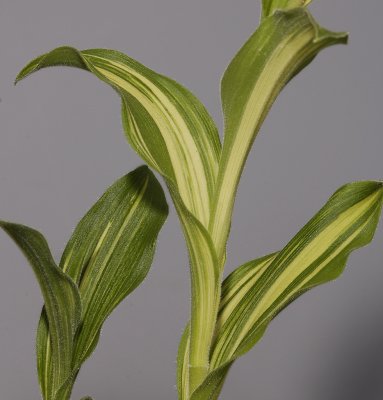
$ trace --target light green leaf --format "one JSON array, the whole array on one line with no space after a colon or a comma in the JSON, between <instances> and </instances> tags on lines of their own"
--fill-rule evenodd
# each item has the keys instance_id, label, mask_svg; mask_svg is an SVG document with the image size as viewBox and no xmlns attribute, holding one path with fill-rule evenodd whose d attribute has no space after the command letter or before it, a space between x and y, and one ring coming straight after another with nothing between
<instances>
[{"instance_id":1,"label":"light green leaf","mask_svg":"<svg viewBox=\"0 0 383 400\"><path fill-rule=\"evenodd\" d=\"M168 210L164 194L159 183L147 167L140 167L113 184L83 218L77 226L65 249L60 264L61 269L78 284L83 305L82 322L77 332L72 360L71 376L60 389L59 398L69 398L73 383L81 365L94 349L98 341L101 328L105 320L117 305L143 281L149 270L153 258L157 236L166 218ZM39 364L39 376L45 377L44 371L50 369L51 361L49 346L49 336L43 313L38 330L37 345L41 360ZM51 398L46 394L46 398Z\"/></svg>"},{"instance_id":2,"label":"light green leaf","mask_svg":"<svg viewBox=\"0 0 383 400\"><path fill-rule=\"evenodd\" d=\"M303 8L296 8L289 11L278 11L263 20L256 32L252 35L234 58L228 67L222 79L221 90L222 103L225 120L225 133L216 192L210 226L210 231L219 259L224 257L226 243L230 227L230 223L235 196L238 184L244 165L253 142L272 104L281 90L293 76L309 63L320 50L331 45L347 42L347 34L330 32L318 26L309 13Z\"/></svg>"},{"instance_id":3,"label":"light green leaf","mask_svg":"<svg viewBox=\"0 0 383 400\"><path fill-rule=\"evenodd\" d=\"M313 287L338 277L343 270L350 252L367 244L372 240L380 215L383 197L383 183L368 181L348 184L339 189L322 208L280 252L248 263L238 269L226 279L223 285L221 306L217 323L217 332L211 365L213 369L247 352L261 337L267 325L278 312L302 293Z\"/></svg>"},{"instance_id":4,"label":"light green leaf","mask_svg":"<svg viewBox=\"0 0 383 400\"><path fill-rule=\"evenodd\" d=\"M219 298L220 275L217 271L217 258L213 244L207 229L210 218L221 147L216 127L203 105L189 92L177 83L147 68L123 54L115 51L99 49L80 51L67 47L61 47L35 59L23 69L17 77L17 81L42 68L58 65L68 65L88 70L117 90L122 100L122 117L124 129L130 144L145 161L165 177L177 209L188 246L191 270L193 299L190 335L190 348L191 386L198 385L208 369L208 360ZM205 328L201 330L202 323Z\"/></svg>"},{"instance_id":5,"label":"light green leaf","mask_svg":"<svg viewBox=\"0 0 383 400\"><path fill-rule=\"evenodd\" d=\"M179 197L177 192L169 185L170 192L172 195L179 217L188 248L189 253L191 277L192 307L191 314L189 343L188 348L189 359L187 364L184 357L182 366L177 367L184 370L183 377L188 378L183 383L183 393L192 392L203 381L209 370L209 357L219 303L220 293L220 284L221 280L218 268L219 266L215 250L210 237L207 231L197 219L188 211ZM186 373L186 367L190 373ZM183 360L179 357L178 361Z\"/></svg>"},{"instance_id":6,"label":"light green leaf","mask_svg":"<svg viewBox=\"0 0 383 400\"><path fill-rule=\"evenodd\" d=\"M286 11L294 8L307 6L313 0L262 0L262 18L265 18L271 15L277 10L282 10Z\"/></svg>"},{"instance_id":7,"label":"light green leaf","mask_svg":"<svg viewBox=\"0 0 383 400\"><path fill-rule=\"evenodd\" d=\"M0 221L0 226L16 243L25 255L32 267L40 286L45 304L44 323L49 324L50 338L49 352L51 365L48 376L39 381L44 387L44 391L53 395L70 375L72 367L72 358L74 347L74 336L81 319L81 302L78 288L71 278L67 275L55 264L47 243L43 236L38 232L26 226ZM40 365L41 361L38 354L38 362Z\"/></svg>"},{"instance_id":8,"label":"light green leaf","mask_svg":"<svg viewBox=\"0 0 383 400\"><path fill-rule=\"evenodd\" d=\"M227 308L235 309L238 304L246 295L255 282L261 271L268 267L276 255L276 253L256 260L253 260L238 268L227 277L222 285L222 289L220 307L220 314ZM224 383L233 361L223 363L210 372L202 384L196 389L192 395L191 400L214 400L218 399ZM217 331L220 322L217 320Z\"/></svg>"}]
</instances>

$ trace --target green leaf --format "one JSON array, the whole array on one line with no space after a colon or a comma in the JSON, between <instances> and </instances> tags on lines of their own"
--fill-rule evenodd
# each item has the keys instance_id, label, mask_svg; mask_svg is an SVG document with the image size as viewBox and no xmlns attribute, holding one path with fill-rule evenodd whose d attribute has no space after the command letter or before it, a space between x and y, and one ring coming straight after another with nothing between
<instances>
[{"instance_id":1,"label":"green leaf","mask_svg":"<svg viewBox=\"0 0 383 400\"><path fill-rule=\"evenodd\" d=\"M381 211L383 198L383 182L364 181L348 184L340 188L321 209L280 252L248 262L236 270L226 278L223 284L221 303L217 323L217 332L211 359L211 372L206 380L193 395L192 400L212 398L207 395L212 388L222 385L228 368L234 360L251 349L262 336L271 320L292 301L311 288L337 278L343 271L349 254L354 250L368 244L373 238Z\"/></svg>"},{"instance_id":2,"label":"green leaf","mask_svg":"<svg viewBox=\"0 0 383 400\"><path fill-rule=\"evenodd\" d=\"M174 184L187 208L204 225L208 225L210 208L218 166L220 151L220 144L217 128L203 105L188 91L176 82L153 71L120 52L104 49L94 49L81 51L68 47L60 47L31 61L18 75L16 82L24 78L33 72L46 67L61 65L81 68L93 73L99 78L113 87L121 95L123 120L127 136L132 146L145 161Z\"/></svg>"},{"instance_id":3,"label":"green leaf","mask_svg":"<svg viewBox=\"0 0 383 400\"><path fill-rule=\"evenodd\" d=\"M106 318L119 303L141 283L148 273L153 259L157 237L168 213L168 209L163 191L157 180L147 167L140 167L115 183L86 215L78 225L64 252L60 265L66 272L79 282L79 287L83 305L83 321L76 339L76 360L82 362L88 355L97 340L100 329Z\"/></svg>"},{"instance_id":4,"label":"green leaf","mask_svg":"<svg viewBox=\"0 0 383 400\"><path fill-rule=\"evenodd\" d=\"M190 324L187 324L180 341L178 350L177 361L177 382L178 400L187 400L189 395L189 370L188 366L189 362L189 356L190 334Z\"/></svg>"},{"instance_id":5,"label":"green leaf","mask_svg":"<svg viewBox=\"0 0 383 400\"><path fill-rule=\"evenodd\" d=\"M321 28L304 8L295 8L291 10L275 12L261 22L260 26L244 45L229 65L223 77L221 85L221 92L223 111L225 118L225 133L216 192L210 225L210 232L220 260L224 257L226 243L229 232L233 206L238 184L244 165L253 142L272 104L284 86L324 48L339 43L346 43L347 35L343 33L334 33ZM266 2L271 6L274 2Z\"/></svg>"},{"instance_id":6,"label":"green leaf","mask_svg":"<svg viewBox=\"0 0 383 400\"><path fill-rule=\"evenodd\" d=\"M203 382L191 395L190 400L218 400L224 383L231 366L233 362L228 362L210 372L207 376Z\"/></svg>"},{"instance_id":7,"label":"green leaf","mask_svg":"<svg viewBox=\"0 0 383 400\"><path fill-rule=\"evenodd\" d=\"M217 258L213 244L207 229L209 223L221 149L217 128L205 108L191 93L174 81L156 73L123 54L116 51L97 49L81 51L67 47L61 47L35 59L23 69L17 77L17 81L38 70L49 66L64 65L77 67L90 71L103 81L111 85L121 95L123 125L129 142L139 155L152 167L165 177L179 215L188 246L192 281L192 306L190 350L191 386L198 385L208 369L208 361L211 343L219 300L220 275L217 271Z\"/></svg>"},{"instance_id":8,"label":"green leaf","mask_svg":"<svg viewBox=\"0 0 383 400\"><path fill-rule=\"evenodd\" d=\"M97 344L103 323L117 305L142 282L149 270L153 258L157 236L166 218L168 211L165 196L159 183L147 167L140 167L117 181L110 187L79 223L65 249L60 264L61 269L78 284L83 305L82 321L77 332L72 360L71 378L60 388L59 398L69 398L71 389L81 364L88 358ZM38 330L37 345L41 360L39 364L39 376L44 376L44 370L49 369L51 362L49 347L49 336L43 313Z\"/></svg>"},{"instance_id":9,"label":"green leaf","mask_svg":"<svg viewBox=\"0 0 383 400\"><path fill-rule=\"evenodd\" d=\"M303 7L308 1L274 1L263 2L263 19L260 27L242 48L227 69L222 82L222 100L225 117L225 139L222 151L215 125L201 103L184 88L175 82L152 71L128 57L115 51L99 49L80 51L67 47L61 47L34 60L20 72L17 81L42 68L57 65L68 65L88 70L113 87L121 95L123 127L132 146L143 159L165 177L179 216L189 251L192 287L192 313L189 328L189 336L181 345L178 369L183 382L179 383L180 393L186 398L204 381L211 367L210 357L220 297L220 286L226 246L235 194L243 167L252 143L268 111L279 92L290 79L313 59L318 52L325 47L346 41L346 35L329 32L319 27Z\"/></svg>"},{"instance_id":10,"label":"green leaf","mask_svg":"<svg viewBox=\"0 0 383 400\"><path fill-rule=\"evenodd\" d=\"M55 264L47 243L43 236L38 232L26 226L0 221L0 227L14 240L26 257L31 265L38 281L45 303L44 324L49 324L50 340L49 351L51 366L49 370L49 376L44 376L44 371L39 371L40 382L44 387L44 392L53 395L69 376L72 368L72 358L74 347L74 336L81 319L81 302L78 288L71 278L67 275ZM39 358L38 363L42 363Z\"/></svg>"}]
</instances>

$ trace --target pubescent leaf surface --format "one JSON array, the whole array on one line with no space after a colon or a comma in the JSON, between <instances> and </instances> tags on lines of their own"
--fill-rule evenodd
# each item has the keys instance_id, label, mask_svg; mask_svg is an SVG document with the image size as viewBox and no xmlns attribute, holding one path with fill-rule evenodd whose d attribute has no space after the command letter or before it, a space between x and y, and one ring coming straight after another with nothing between
<instances>
[{"instance_id":1,"label":"pubescent leaf surface","mask_svg":"<svg viewBox=\"0 0 383 400\"><path fill-rule=\"evenodd\" d=\"M104 49L94 49L79 51L70 47L60 47L31 61L18 75L16 82L42 68L61 65L81 68L93 73L99 78L113 87L121 95L123 119L128 139L135 150L147 163L173 183L188 210L204 225L208 225L210 208L218 166L220 151L220 142L216 126L203 105L190 92L174 81L151 70L124 54L117 51Z\"/></svg>"},{"instance_id":2,"label":"pubescent leaf surface","mask_svg":"<svg viewBox=\"0 0 383 400\"><path fill-rule=\"evenodd\" d=\"M147 167L140 167L117 181L112 185L81 220L77 226L63 253L60 264L62 271L74 280L78 286L83 306L82 319L75 337L71 365L71 376L60 389L56 398L68 398L80 366L93 351L98 341L101 328L105 320L119 303L141 283L146 276L152 263L158 234L167 216L168 208L162 188L155 177ZM43 312L37 335L37 349L40 361L38 365L41 384L50 380L46 375L51 368L50 339L50 330L45 321ZM50 399L49 393L45 391L45 398Z\"/></svg>"},{"instance_id":3,"label":"pubescent leaf surface","mask_svg":"<svg viewBox=\"0 0 383 400\"><path fill-rule=\"evenodd\" d=\"M58 65L68 65L88 70L115 89L121 97L123 126L130 144L146 162L165 177L179 216L189 251L192 287L192 306L191 319L180 344L178 362L178 390L181 399L197 399L216 399L233 360L259 339L268 322L254 328L260 322L256 319L241 320L236 331L234 310L247 318L248 314L239 292L227 297L228 287L235 289L234 276L246 279L247 269L251 275L259 266L258 260L242 268L229 280L232 286L225 284L216 328L216 318L219 307L221 278L235 195L245 162L254 140L273 102L283 87L325 47L346 42L347 34L328 31L319 26L305 8L311 0L262 0L262 23L234 58L227 69L222 80L221 93L225 124L224 146L222 150L215 125L201 103L183 87L168 78L158 74L119 52L101 49L79 51L69 47L61 47L35 59L20 72L17 81L42 68ZM274 300L269 305L276 314L280 309ZM295 296L287 296L284 305ZM258 281L255 274L249 281ZM248 281L245 287L252 287Z\"/></svg>"},{"instance_id":4,"label":"pubescent leaf surface","mask_svg":"<svg viewBox=\"0 0 383 400\"><path fill-rule=\"evenodd\" d=\"M78 67L89 71L111 86L120 94L122 101L122 119L125 132L130 143L139 155L152 167L164 176L177 209L188 246L192 281L192 313L190 329L190 365L193 385L198 385L208 369L208 360L219 298L220 276L217 272L218 266L216 253L210 236L207 230L209 224L221 146L216 126L203 105L188 91L177 83L147 68L124 54L112 50L96 49L80 51L69 47L61 47L39 57L26 66L17 77L17 81L42 68L59 65Z\"/></svg>"},{"instance_id":5,"label":"pubescent leaf surface","mask_svg":"<svg viewBox=\"0 0 383 400\"><path fill-rule=\"evenodd\" d=\"M344 268L349 254L354 250L366 245L372 240L380 216L383 199L383 182L366 181L347 184L339 189L322 208L280 252L248 262L229 275L223 283L221 303L216 328L216 334L211 359L211 371L205 382L197 389L192 397L193 400L214 399L214 392L219 393L227 372L234 360L251 349L262 336L271 320L292 301L311 288L334 279L340 275Z\"/></svg>"},{"instance_id":6,"label":"pubescent leaf surface","mask_svg":"<svg viewBox=\"0 0 383 400\"><path fill-rule=\"evenodd\" d=\"M323 49L334 44L345 43L347 39L347 35L343 33L334 33L321 28L305 8L300 7L289 10L278 10L262 20L261 24L240 50L231 62L224 74L221 85L221 94L225 125L224 141L214 202L210 224L210 231L219 259L223 258L227 240L235 197L240 177L253 142L271 106L283 87Z\"/></svg>"},{"instance_id":7,"label":"pubescent leaf surface","mask_svg":"<svg viewBox=\"0 0 383 400\"><path fill-rule=\"evenodd\" d=\"M60 263L61 268L78 283L83 305L83 322L76 338L76 360L82 362L94 344L99 330L105 319L120 302L141 283L148 273L153 259L157 237L168 213L168 208L162 188L157 180L147 167L141 167L122 178L109 188L101 198L90 210L80 222L76 228L65 250Z\"/></svg>"},{"instance_id":8,"label":"pubescent leaf surface","mask_svg":"<svg viewBox=\"0 0 383 400\"><path fill-rule=\"evenodd\" d=\"M323 49L329 46L347 41L347 34L331 32L319 26L305 7L310 1L286 0L263 1L263 12L260 26L239 51L226 70L221 83L221 95L225 126L224 141L209 227L209 231L217 254L220 271L218 271L219 277L224 264L227 239L229 234L236 192L243 169L254 140L271 106L283 87ZM212 373L207 377L204 387L198 390L201 399L206 398L208 392L214 398L218 397L223 381L220 377L225 376L230 366L232 357L227 357L227 362L217 363L215 356L219 344L214 344L209 369L222 371Z\"/></svg>"},{"instance_id":9,"label":"pubescent leaf surface","mask_svg":"<svg viewBox=\"0 0 383 400\"><path fill-rule=\"evenodd\" d=\"M81 302L78 288L71 278L62 271L56 264L52 256L47 243L42 234L35 230L26 226L3 221L0 221L0 226L15 242L27 258L35 274L43 296L45 305L44 319L49 326L50 335L49 352L50 365L49 374L39 381L44 391L52 396L70 376L72 368L72 357L74 346L74 337L81 320ZM41 355L37 353L38 365L42 365Z\"/></svg>"}]
</instances>

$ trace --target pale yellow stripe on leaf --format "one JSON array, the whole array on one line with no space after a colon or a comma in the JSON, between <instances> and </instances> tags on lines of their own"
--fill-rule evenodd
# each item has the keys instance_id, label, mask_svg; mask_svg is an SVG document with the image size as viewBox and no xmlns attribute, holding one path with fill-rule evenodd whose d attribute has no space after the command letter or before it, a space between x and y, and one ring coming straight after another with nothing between
<instances>
[{"instance_id":1,"label":"pale yellow stripe on leaf","mask_svg":"<svg viewBox=\"0 0 383 400\"><path fill-rule=\"evenodd\" d=\"M260 265L257 266L257 270L254 272L252 277L249 277L249 275L244 276L227 294L221 303L221 307L222 311L219 318L219 322L220 326L222 326L237 306L244 296L251 288L259 278L259 277L267 268L276 257L270 259L265 261ZM231 297L234 293L235 297ZM241 288L242 284L244 286ZM241 289L238 291L239 287Z\"/></svg>"},{"instance_id":2,"label":"pale yellow stripe on leaf","mask_svg":"<svg viewBox=\"0 0 383 400\"><path fill-rule=\"evenodd\" d=\"M275 78L283 74L287 67L297 57L298 49L303 49L313 38L313 28L301 33L292 41L290 36L280 43L278 48L268 62L266 67L260 75L247 102L239 124L236 130L234 139L228 159L225 164L224 174L219 189L219 194L217 200L215 218L211 231L214 242L218 250L219 258L222 254L225 244L224 242L226 231L223 227L229 219L232 211L233 200L235 195L233 191L237 186L245 158L253 139L253 135L258 129L271 94L280 81Z\"/></svg>"},{"instance_id":3,"label":"pale yellow stripe on leaf","mask_svg":"<svg viewBox=\"0 0 383 400\"><path fill-rule=\"evenodd\" d=\"M157 169L157 170L161 170L156 161L152 156L146 144L139 128L132 112L128 109L127 112L129 116L130 122L133 126L134 131L136 135L137 142L141 148L147 159L149 160L153 167Z\"/></svg>"},{"instance_id":4,"label":"pale yellow stripe on leaf","mask_svg":"<svg viewBox=\"0 0 383 400\"><path fill-rule=\"evenodd\" d=\"M182 376L183 392L183 396L181 400L186 400L188 399L189 389L189 355L190 339L190 335L189 335L184 355L183 362Z\"/></svg>"},{"instance_id":5,"label":"pale yellow stripe on leaf","mask_svg":"<svg viewBox=\"0 0 383 400\"><path fill-rule=\"evenodd\" d=\"M65 260L62 268L63 271L66 272L69 265L70 260L73 254L73 248L71 248L70 251Z\"/></svg>"},{"instance_id":6,"label":"pale yellow stripe on leaf","mask_svg":"<svg viewBox=\"0 0 383 400\"><path fill-rule=\"evenodd\" d=\"M112 223L113 222L109 221L102 234L100 237L94 250L89 261L88 265L91 266L96 258L106 237L106 236L112 225Z\"/></svg>"},{"instance_id":7,"label":"pale yellow stripe on leaf","mask_svg":"<svg viewBox=\"0 0 383 400\"><path fill-rule=\"evenodd\" d=\"M371 216L365 223L358 228L358 230L353 233L344 243L323 262L309 275L306 277L296 289L293 293L299 292L305 285L319 273L323 270L323 268L327 265L333 260L352 242L366 227L370 222Z\"/></svg>"},{"instance_id":8,"label":"pale yellow stripe on leaf","mask_svg":"<svg viewBox=\"0 0 383 400\"><path fill-rule=\"evenodd\" d=\"M49 386L49 368L51 361L51 344L50 335L48 331L47 335L46 352L45 362L44 365L45 387L45 391L44 393L48 394Z\"/></svg>"},{"instance_id":9,"label":"pale yellow stripe on leaf","mask_svg":"<svg viewBox=\"0 0 383 400\"><path fill-rule=\"evenodd\" d=\"M339 237L351 227L353 223L365 213L376 201L381 195L380 193L375 193L351 207L340 215L338 218L316 236L298 255L291 263L287 269L282 273L262 301L262 306L266 309L275 301L276 297L286 289L286 283L290 282L303 272L306 268L330 247L334 241L334 239ZM291 275L293 271L294 276Z\"/></svg>"},{"instance_id":10,"label":"pale yellow stripe on leaf","mask_svg":"<svg viewBox=\"0 0 383 400\"><path fill-rule=\"evenodd\" d=\"M103 262L98 271L97 277L93 278L94 282L98 282L103 271L115 248L118 242L119 241L124 230L141 201L147 188L149 178L147 177L141 189L129 210L128 214L126 216L124 221L111 244ZM82 288L87 282L87 272L93 268L88 267L82 280L80 284L80 293ZM83 300L84 304L89 304L87 300L87 294L90 292L85 292L87 293L83 293ZM108 223L108 230L110 227ZM104 231L105 235L107 233Z\"/></svg>"},{"instance_id":11,"label":"pale yellow stripe on leaf","mask_svg":"<svg viewBox=\"0 0 383 400\"><path fill-rule=\"evenodd\" d=\"M197 337L193 336L193 344L197 343L203 348L210 345L213 333L213 326L215 321L211 320L212 308L216 308L218 300L216 297L215 283L216 279L214 267L211 262L205 265L204 260L200 258L201 254L209 254L210 250L206 244L205 238L199 234L197 239L197 232L194 232L195 238L195 245L199 247L199 252L195 251L195 246L192 250L195 263L195 278L197 278L197 283L194 287L200 292L195 294L197 300L199 305L198 322L201 324L200 329L195 330L193 325L191 327L191 331L194 335L197 331ZM207 366L206 354L204 353L193 352L190 362L193 366ZM204 330L203 325L204 324L208 325ZM209 290L205 287L209 285Z\"/></svg>"},{"instance_id":12,"label":"pale yellow stripe on leaf","mask_svg":"<svg viewBox=\"0 0 383 400\"><path fill-rule=\"evenodd\" d=\"M334 241L334 238L340 237L359 218L373 205L381 194L376 193L353 206L343 213L330 225L326 228L309 244L302 251L281 274L256 308L252 315L244 325L241 333L237 338L228 357L232 356L237 348L258 319L277 299L285 290L291 282L295 280L307 267L324 253L331 245ZM337 256L355 239L370 221L368 220L344 242L325 260L316 268L311 275L307 277L302 284L289 294L290 298L297 292L310 280L323 269L323 267L333 260Z\"/></svg>"},{"instance_id":13,"label":"pale yellow stripe on leaf","mask_svg":"<svg viewBox=\"0 0 383 400\"><path fill-rule=\"evenodd\" d=\"M360 233L368 224L370 221L368 220L356 231L334 252L323 262L306 278L292 291L289 294L289 298L291 298L303 288L304 288L307 283L323 270L323 268L327 265L339 255ZM259 305L250 318L248 323L245 325L241 334L233 347L233 351L230 355L230 358L235 352L235 351L255 323L259 322L258 320L263 313L267 310L268 306L271 306L273 304L264 304L262 300ZM280 306L282 304L275 304L274 310ZM266 316L266 317L262 319L266 319L270 316ZM287 283L291 283L292 280Z\"/></svg>"},{"instance_id":14,"label":"pale yellow stripe on leaf","mask_svg":"<svg viewBox=\"0 0 383 400\"><path fill-rule=\"evenodd\" d=\"M201 222L207 225L209 218L209 199L206 176L204 166L196 144L188 127L176 108L160 90L146 78L122 64L103 59L105 61L129 74L131 74L143 82L153 93L157 97L156 101L151 101L138 90L130 83L109 71L103 68L96 67L97 71L103 75L109 80L136 97L147 110L158 125L166 144L176 177L177 185L181 195L187 206L196 216ZM177 145L182 141L181 146Z\"/></svg>"}]
</instances>

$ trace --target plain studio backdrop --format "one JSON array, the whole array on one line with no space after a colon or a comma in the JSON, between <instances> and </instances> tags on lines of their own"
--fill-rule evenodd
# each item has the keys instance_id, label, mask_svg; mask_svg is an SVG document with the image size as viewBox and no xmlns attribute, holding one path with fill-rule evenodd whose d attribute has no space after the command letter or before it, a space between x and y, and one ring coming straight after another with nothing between
<instances>
[{"instance_id":1,"label":"plain studio backdrop","mask_svg":"<svg viewBox=\"0 0 383 400\"><path fill-rule=\"evenodd\" d=\"M66 0L1 0L0 9L0 218L27 224L44 233L57 259L79 219L113 181L142 163L126 142L121 128L119 99L113 91L90 74L76 69L55 68L40 72L14 87L13 81L17 73L30 59L55 47L66 44L81 48L103 47L117 49L184 84L203 101L221 128L219 82L226 65L259 23L259 4L258 0ZM383 2L379 0L316 0L311 8L318 21L329 29L350 31L350 45L327 49L285 89L274 105L251 152L238 193L228 251L227 272L249 260L280 249L324 203L339 186L352 180L383 179L383 81L382 77L383 61ZM272 322L265 336L249 354L236 362L225 384L221 400L340 400L377 400L383 398L383 224L379 225L373 244L353 254L343 276L338 280L305 294ZM82 369L72 399L90 395L96 400L176 400L175 377L177 345L183 328L188 319L190 298L187 254L174 208L160 235L155 261L147 279L112 315L105 323L98 349ZM31 269L12 241L0 232L0 398L8 400L40 399L35 366L35 330L43 301Z\"/></svg>"}]
</instances>

